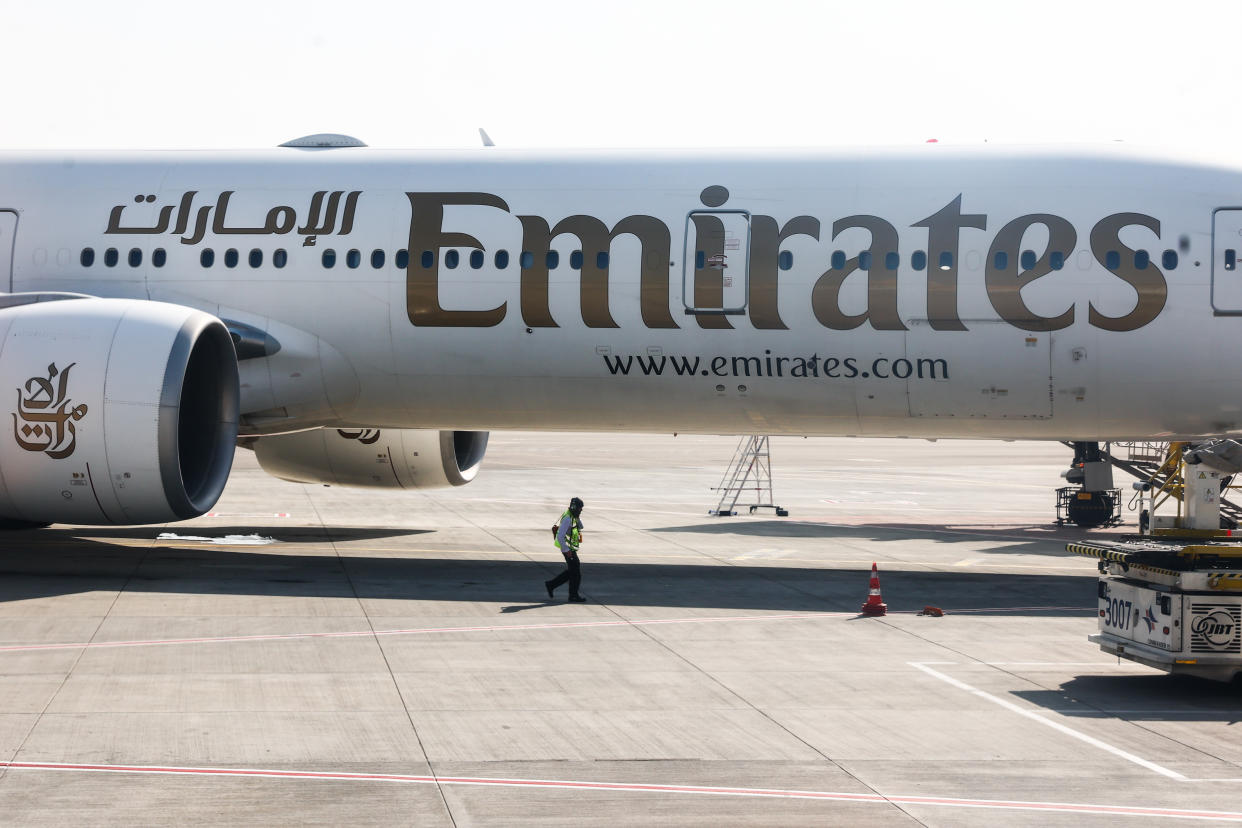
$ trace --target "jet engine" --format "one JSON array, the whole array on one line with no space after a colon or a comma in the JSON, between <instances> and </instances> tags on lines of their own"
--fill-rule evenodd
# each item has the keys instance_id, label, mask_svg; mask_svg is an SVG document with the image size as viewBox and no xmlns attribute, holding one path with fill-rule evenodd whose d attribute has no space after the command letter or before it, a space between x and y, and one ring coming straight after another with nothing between
<instances>
[{"instance_id":1,"label":"jet engine","mask_svg":"<svg viewBox=\"0 0 1242 828\"><path fill-rule=\"evenodd\" d=\"M256 438L252 447L262 468L272 476L296 482L333 484L347 486L412 489L460 486L474 480L483 459L488 439L488 432L397 429L323 429Z\"/></svg>"},{"instance_id":2,"label":"jet engine","mask_svg":"<svg viewBox=\"0 0 1242 828\"><path fill-rule=\"evenodd\" d=\"M199 516L215 504L229 476L238 428L238 372L235 352L227 327L216 317L187 307L157 302L49 295L12 294L0 301L0 392L10 400L0 433L0 526L64 523L96 525L160 523Z\"/></svg>"}]
</instances>

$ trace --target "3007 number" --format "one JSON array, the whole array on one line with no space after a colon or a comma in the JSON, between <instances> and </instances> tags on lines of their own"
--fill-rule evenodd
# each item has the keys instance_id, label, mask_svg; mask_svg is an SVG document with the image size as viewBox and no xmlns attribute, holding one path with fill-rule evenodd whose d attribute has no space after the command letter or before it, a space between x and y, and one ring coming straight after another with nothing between
<instances>
[{"instance_id":1,"label":"3007 number","mask_svg":"<svg viewBox=\"0 0 1242 828\"><path fill-rule=\"evenodd\" d=\"M1106 600L1105 615L1106 626L1114 627L1123 630L1129 630L1133 617L1133 602L1115 598Z\"/></svg>"}]
</instances>

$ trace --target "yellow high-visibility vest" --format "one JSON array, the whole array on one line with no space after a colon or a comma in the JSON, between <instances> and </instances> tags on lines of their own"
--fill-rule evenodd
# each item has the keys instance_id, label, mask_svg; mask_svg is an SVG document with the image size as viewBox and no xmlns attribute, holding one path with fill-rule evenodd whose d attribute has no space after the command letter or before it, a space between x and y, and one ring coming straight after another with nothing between
<instances>
[{"instance_id":1,"label":"yellow high-visibility vest","mask_svg":"<svg viewBox=\"0 0 1242 828\"><path fill-rule=\"evenodd\" d=\"M581 524L579 520L572 517L570 512L567 510L562 514L558 524L558 537L559 539L559 526L567 516L571 517L573 522L567 536L567 541L572 549L577 549L581 542ZM554 544L558 549L562 549L558 539L554 539Z\"/></svg>"}]
</instances>

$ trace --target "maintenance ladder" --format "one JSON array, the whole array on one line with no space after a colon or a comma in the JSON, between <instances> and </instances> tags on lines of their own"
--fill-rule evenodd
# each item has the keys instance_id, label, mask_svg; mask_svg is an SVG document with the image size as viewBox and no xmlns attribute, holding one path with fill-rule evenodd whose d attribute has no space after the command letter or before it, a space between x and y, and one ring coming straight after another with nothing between
<instances>
[{"instance_id":1,"label":"maintenance ladder","mask_svg":"<svg viewBox=\"0 0 1242 828\"><path fill-rule=\"evenodd\" d=\"M774 504L768 435L750 435L741 438L729 466L717 487L712 490L721 492L720 500L715 509L709 510L709 514L719 516L735 516L737 502L744 492L755 492L756 502L748 507L751 514L760 508L773 508L777 516L787 516L788 511Z\"/></svg>"}]
</instances>

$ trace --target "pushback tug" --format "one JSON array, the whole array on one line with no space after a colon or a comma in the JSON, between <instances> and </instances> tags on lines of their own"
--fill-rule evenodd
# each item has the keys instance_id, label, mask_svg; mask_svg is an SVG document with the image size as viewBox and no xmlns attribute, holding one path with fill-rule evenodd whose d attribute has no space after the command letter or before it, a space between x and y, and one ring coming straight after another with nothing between
<instances>
[{"instance_id":1,"label":"pushback tug","mask_svg":"<svg viewBox=\"0 0 1242 828\"><path fill-rule=\"evenodd\" d=\"M1104 651L1167 672L1230 682L1242 669L1242 544L1234 528L1221 528L1235 523L1227 514L1222 520L1222 491L1228 491L1233 475L1242 470L1242 447L1236 441L1224 440L1192 447L1182 443L1169 443L1163 464L1144 482L1135 484L1140 510L1140 537L1069 543L1068 551L1097 559L1100 573L1098 584L1098 633L1088 638ZM1158 514L1160 506L1176 505L1176 514Z\"/></svg>"}]
</instances>

